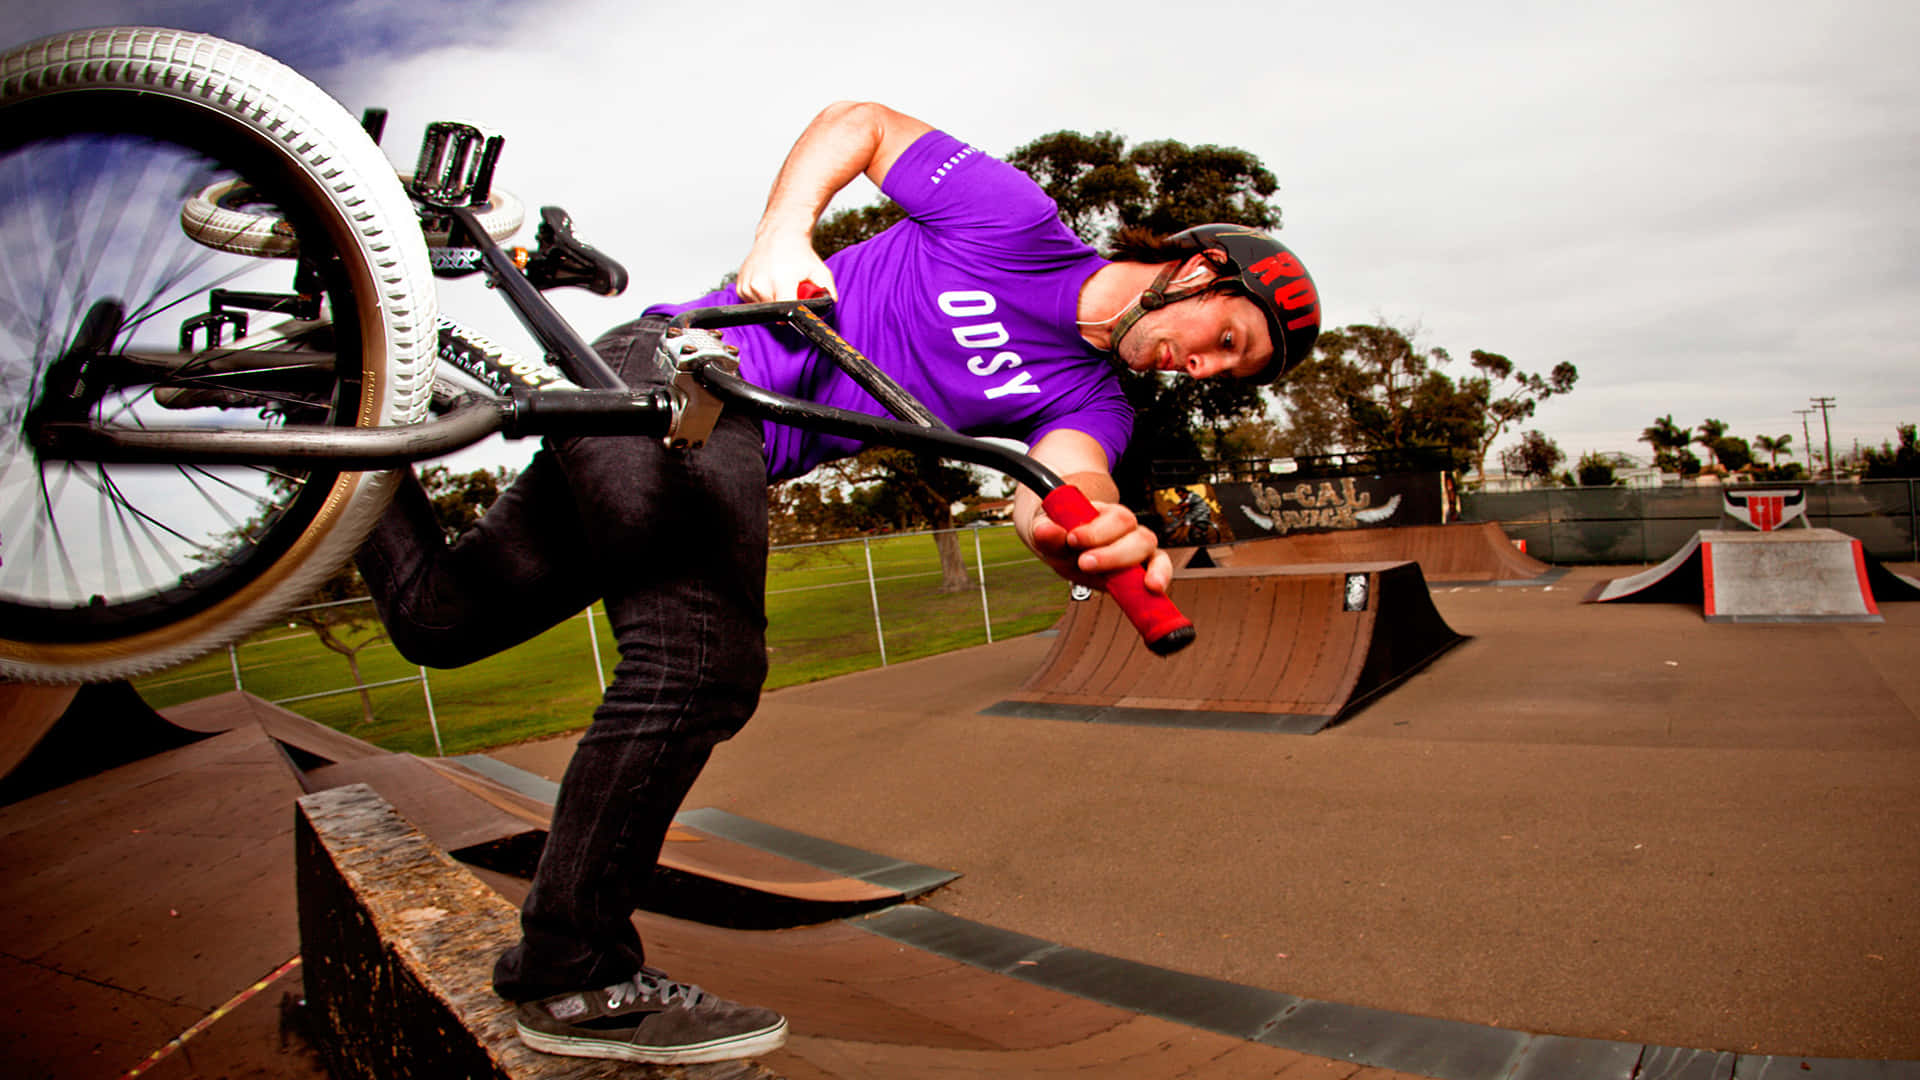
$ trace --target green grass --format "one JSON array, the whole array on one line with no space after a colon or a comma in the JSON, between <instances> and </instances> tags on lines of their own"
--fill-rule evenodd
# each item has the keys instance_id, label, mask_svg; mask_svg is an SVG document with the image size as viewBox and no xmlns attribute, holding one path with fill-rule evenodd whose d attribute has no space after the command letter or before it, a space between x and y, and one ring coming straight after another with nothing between
<instances>
[{"instance_id":1,"label":"green grass","mask_svg":"<svg viewBox=\"0 0 1920 1080\"><path fill-rule=\"evenodd\" d=\"M959 536L972 585L958 594L942 594L934 539L925 535L776 550L769 563L769 689L826 678L881 665L873 605L876 594L888 664L986 642L972 533L964 530ZM428 686L444 752L454 755L585 727L600 696L588 620L592 617L604 669L610 674L618 658L604 612L598 605L521 646L464 668L428 671ZM426 754L437 752L418 670L382 641L360 652L365 683L413 680L371 689L373 720L364 718L359 695L349 691L287 703L292 710L387 749ZM1033 632L1056 622L1065 606L1065 585L1026 551L1010 528L979 531L994 641ZM346 660L322 647L311 633L282 626L256 635L236 648L243 689L271 701L353 686ZM235 688L231 658L222 652L136 682L147 701L161 708ZM866 566L870 551L876 584L869 588Z\"/></svg>"}]
</instances>

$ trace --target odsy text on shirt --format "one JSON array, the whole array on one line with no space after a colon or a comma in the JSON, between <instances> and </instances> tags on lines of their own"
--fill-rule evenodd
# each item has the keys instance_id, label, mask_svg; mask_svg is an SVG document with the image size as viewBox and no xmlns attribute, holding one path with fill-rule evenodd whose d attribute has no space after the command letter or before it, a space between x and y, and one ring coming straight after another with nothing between
<instances>
[{"instance_id":1,"label":"odsy text on shirt","mask_svg":"<svg viewBox=\"0 0 1920 1080\"><path fill-rule=\"evenodd\" d=\"M1019 352L1002 348L1012 340L1002 321L989 320L999 306L996 298L984 290L953 290L940 293L935 300L944 315L964 323L950 328L954 338L961 347L976 352L965 364L971 374L992 383L980 389L986 399L993 400L1012 395L1037 394L1043 392L1027 371L1015 371L1025 363Z\"/></svg>"}]
</instances>

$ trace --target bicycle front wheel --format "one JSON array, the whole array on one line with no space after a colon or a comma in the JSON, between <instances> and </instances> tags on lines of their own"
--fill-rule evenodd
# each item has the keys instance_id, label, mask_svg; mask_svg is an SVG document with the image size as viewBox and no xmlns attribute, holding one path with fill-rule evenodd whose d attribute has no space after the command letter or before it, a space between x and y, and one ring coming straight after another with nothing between
<instances>
[{"instance_id":1,"label":"bicycle front wheel","mask_svg":"<svg viewBox=\"0 0 1920 1080\"><path fill-rule=\"evenodd\" d=\"M399 424L425 417L437 327L432 280L416 217L391 165L348 113L305 79L270 58L210 36L154 28L110 28L57 35L0 54L0 421L0 677L64 683L124 677L171 665L235 640L282 615L347 560L390 496L394 474L40 460L24 434L36 417L140 429ZM215 184L240 187L252 206L271 209L283 259L252 258L182 226L188 201Z\"/></svg>"}]
</instances>

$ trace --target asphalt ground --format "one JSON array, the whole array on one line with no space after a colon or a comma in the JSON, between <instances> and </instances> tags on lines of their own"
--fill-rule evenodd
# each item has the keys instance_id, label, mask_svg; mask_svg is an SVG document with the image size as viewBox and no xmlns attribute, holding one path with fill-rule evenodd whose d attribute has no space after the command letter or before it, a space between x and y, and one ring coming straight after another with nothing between
<instances>
[{"instance_id":1,"label":"asphalt ground","mask_svg":"<svg viewBox=\"0 0 1920 1080\"><path fill-rule=\"evenodd\" d=\"M1689 605L1580 604L1595 583L1633 570L1592 566L1546 586L1434 585L1436 607L1469 640L1341 724L1312 736L1068 722L982 715L1040 665L1051 639L1033 636L768 694L744 734L722 747L687 801L965 875L923 902L955 915L1099 953L1306 997L1530 1031L1745 1053L1920 1060L1920 671L1920 604L1885 604L1880 624L1709 624ZM572 742L562 738L495 751L502 760L557 779Z\"/></svg>"}]
</instances>

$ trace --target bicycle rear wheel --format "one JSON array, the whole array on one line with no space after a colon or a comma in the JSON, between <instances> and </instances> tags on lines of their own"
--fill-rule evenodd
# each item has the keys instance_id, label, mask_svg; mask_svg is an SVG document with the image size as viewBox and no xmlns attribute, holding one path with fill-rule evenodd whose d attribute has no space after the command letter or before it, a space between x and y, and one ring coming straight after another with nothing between
<instances>
[{"instance_id":1,"label":"bicycle rear wheel","mask_svg":"<svg viewBox=\"0 0 1920 1080\"><path fill-rule=\"evenodd\" d=\"M311 83L272 59L206 35L150 28L111 28L56 35L0 55L0 425L0 677L66 683L130 676L180 662L257 630L306 597L349 557L390 497L394 474L39 460L23 431L38 414L139 429L399 424L425 417L437 327L432 281L416 218L392 167L351 116ZM273 207L292 258L262 260L197 242L182 227L183 206L193 195L229 178L245 182L257 204Z\"/></svg>"}]
</instances>

